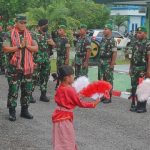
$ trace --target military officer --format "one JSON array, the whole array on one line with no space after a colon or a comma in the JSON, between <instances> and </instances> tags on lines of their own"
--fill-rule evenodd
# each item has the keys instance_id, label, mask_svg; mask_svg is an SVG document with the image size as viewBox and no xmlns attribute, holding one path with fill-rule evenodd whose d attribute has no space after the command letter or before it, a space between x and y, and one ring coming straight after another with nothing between
<instances>
[{"instance_id":1,"label":"military officer","mask_svg":"<svg viewBox=\"0 0 150 150\"><path fill-rule=\"evenodd\" d=\"M5 40L3 44L3 48L4 52L8 54L8 61L9 61L7 73L8 82L9 86L8 97L9 119L11 121L15 121L16 119L16 111L15 109L17 105L17 102L19 87L21 88L21 96L20 100L21 104L21 117L23 117L27 119L33 119L33 116L29 113L28 108L30 102L32 86L32 76L34 68L34 63L32 54L37 52L38 50L38 46L36 42L33 38L29 31L26 27L26 16L21 15L17 15L16 17L14 30L13 28L11 32L9 32L7 39L5 36Z\"/></svg>"},{"instance_id":2,"label":"military officer","mask_svg":"<svg viewBox=\"0 0 150 150\"><path fill-rule=\"evenodd\" d=\"M40 90L41 92L40 101L47 102L49 102L49 98L46 96L47 90L47 84L49 79L50 71L50 57L52 54L52 46L55 46L55 44L51 37L51 36L48 32L48 20L46 19L40 19L38 23L38 33L36 33L36 40L38 44L39 48L38 53L34 55L35 61L35 62L37 65L36 69L34 73L33 84L33 90L31 91L34 91L35 84L36 82L36 78L38 74L40 81ZM32 99L31 102L35 102L32 95Z\"/></svg>"},{"instance_id":3,"label":"military officer","mask_svg":"<svg viewBox=\"0 0 150 150\"><path fill-rule=\"evenodd\" d=\"M70 45L69 41L66 36L66 32L65 29L66 31L66 26L64 25L60 25L58 28L58 37L56 41L57 58L57 63L56 61L57 67L57 72L59 68L59 67L63 65L69 65L69 59ZM56 88L57 88L59 84L59 80L57 80Z\"/></svg>"},{"instance_id":4,"label":"military officer","mask_svg":"<svg viewBox=\"0 0 150 150\"><path fill-rule=\"evenodd\" d=\"M131 78L131 87L132 85L131 93L131 97L132 101L130 111L141 113L146 112L146 101L142 102L139 102L137 99L137 107L135 103L135 102L137 98L136 96L136 92L137 86L139 83L139 79L144 77L149 78L150 78L150 43L147 38L147 32L145 27L141 27L137 28L136 36L136 40L132 43L133 47L132 48L132 55L130 65L130 73L129 71Z\"/></svg>"},{"instance_id":5,"label":"military officer","mask_svg":"<svg viewBox=\"0 0 150 150\"><path fill-rule=\"evenodd\" d=\"M99 57L98 74L98 79L100 80L104 80L110 82L112 85L113 87L113 72L116 59L117 55L117 48L116 41L115 41L113 36L112 35L112 25L110 24L106 24L103 31L103 37L100 43L99 44L99 52L98 57ZM110 95L110 99L108 100L104 100L103 103L109 103L111 102L112 92L111 90Z\"/></svg>"},{"instance_id":6,"label":"military officer","mask_svg":"<svg viewBox=\"0 0 150 150\"><path fill-rule=\"evenodd\" d=\"M76 44L75 53L75 58L74 62L75 68L75 75L77 79L80 76L88 76L88 64L91 51L91 44L90 40L87 36L86 34L87 32L87 25L83 24L80 27L79 33L79 37Z\"/></svg>"}]
</instances>

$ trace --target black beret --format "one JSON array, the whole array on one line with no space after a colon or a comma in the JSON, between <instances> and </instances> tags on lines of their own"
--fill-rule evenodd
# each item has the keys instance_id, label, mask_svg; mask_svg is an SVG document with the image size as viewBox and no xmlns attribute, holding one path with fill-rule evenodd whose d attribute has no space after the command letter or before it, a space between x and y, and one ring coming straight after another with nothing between
<instances>
[{"instance_id":1,"label":"black beret","mask_svg":"<svg viewBox=\"0 0 150 150\"><path fill-rule=\"evenodd\" d=\"M38 23L38 26L43 26L47 24L48 24L48 20L46 19L40 19Z\"/></svg>"},{"instance_id":2,"label":"black beret","mask_svg":"<svg viewBox=\"0 0 150 150\"><path fill-rule=\"evenodd\" d=\"M72 67L68 65L61 65L63 66L59 67L58 72L58 78L60 79L62 79L66 76L75 74L74 73L74 71Z\"/></svg>"}]
</instances>

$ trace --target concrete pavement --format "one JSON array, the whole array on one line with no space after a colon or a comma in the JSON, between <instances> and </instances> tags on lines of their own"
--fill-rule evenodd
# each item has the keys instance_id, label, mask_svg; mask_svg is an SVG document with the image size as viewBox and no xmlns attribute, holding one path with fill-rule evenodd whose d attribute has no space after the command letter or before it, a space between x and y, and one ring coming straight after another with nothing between
<instances>
[{"instance_id":1,"label":"concrete pavement","mask_svg":"<svg viewBox=\"0 0 150 150\"><path fill-rule=\"evenodd\" d=\"M76 108L74 112L75 112L74 123L76 132L77 142L79 150L150 150L150 108L148 105L148 112L144 114L133 113L129 111L130 103L128 100L122 98L114 97L111 104L101 104L95 109L84 109ZM40 102L39 99L40 93L38 87L36 89L33 95L37 99L37 103L30 105L30 111L34 116L34 120L27 120L20 117L20 105L18 100L17 114L17 118L16 122L12 122L8 121L8 109L6 108L7 98L7 88L8 90L7 82L4 76L0 76L0 150L52 150L52 141L51 137L52 133L52 128L51 115L55 107L55 104L53 99L54 91L54 83L50 82L48 88L48 95L51 100L49 103Z\"/></svg>"}]
</instances>

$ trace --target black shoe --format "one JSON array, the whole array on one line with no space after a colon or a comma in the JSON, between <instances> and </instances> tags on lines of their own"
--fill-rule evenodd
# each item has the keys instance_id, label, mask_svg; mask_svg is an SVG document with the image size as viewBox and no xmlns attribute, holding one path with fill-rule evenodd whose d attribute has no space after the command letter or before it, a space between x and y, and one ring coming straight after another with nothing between
<instances>
[{"instance_id":1,"label":"black shoe","mask_svg":"<svg viewBox=\"0 0 150 150\"><path fill-rule=\"evenodd\" d=\"M130 111L132 112L136 112L137 108L135 105L136 104L131 104Z\"/></svg>"},{"instance_id":2,"label":"black shoe","mask_svg":"<svg viewBox=\"0 0 150 150\"><path fill-rule=\"evenodd\" d=\"M139 113L143 113L147 112L146 105L146 101L142 102L139 102L138 100L137 104L137 108L136 112Z\"/></svg>"},{"instance_id":3,"label":"black shoe","mask_svg":"<svg viewBox=\"0 0 150 150\"><path fill-rule=\"evenodd\" d=\"M33 119L33 117L28 111L28 106L22 106L21 109L21 117L28 119Z\"/></svg>"},{"instance_id":4,"label":"black shoe","mask_svg":"<svg viewBox=\"0 0 150 150\"><path fill-rule=\"evenodd\" d=\"M41 91L40 101L47 102L49 102L50 101L48 97L46 95L46 91L42 92Z\"/></svg>"},{"instance_id":5,"label":"black shoe","mask_svg":"<svg viewBox=\"0 0 150 150\"><path fill-rule=\"evenodd\" d=\"M36 103L36 100L32 97L34 96L31 96L30 103Z\"/></svg>"},{"instance_id":6,"label":"black shoe","mask_svg":"<svg viewBox=\"0 0 150 150\"><path fill-rule=\"evenodd\" d=\"M104 99L102 102L105 104L111 103L112 102L111 99L107 100L108 99Z\"/></svg>"},{"instance_id":7,"label":"black shoe","mask_svg":"<svg viewBox=\"0 0 150 150\"><path fill-rule=\"evenodd\" d=\"M9 120L12 121L16 121L16 114L15 107L11 107L10 109L9 107Z\"/></svg>"}]
</instances>

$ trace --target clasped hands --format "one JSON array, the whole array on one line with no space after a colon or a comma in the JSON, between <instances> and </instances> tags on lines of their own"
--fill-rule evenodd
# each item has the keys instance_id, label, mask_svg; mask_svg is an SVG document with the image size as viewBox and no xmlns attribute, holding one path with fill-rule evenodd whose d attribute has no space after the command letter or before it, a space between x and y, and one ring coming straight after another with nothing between
<instances>
[{"instance_id":1,"label":"clasped hands","mask_svg":"<svg viewBox=\"0 0 150 150\"><path fill-rule=\"evenodd\" d=\"M25 37L22 41L21 43L20 41L20 46L19 44L18 49L23 49L27 47L28 43L26 38Z\"/></svg>"}]
</instances>

